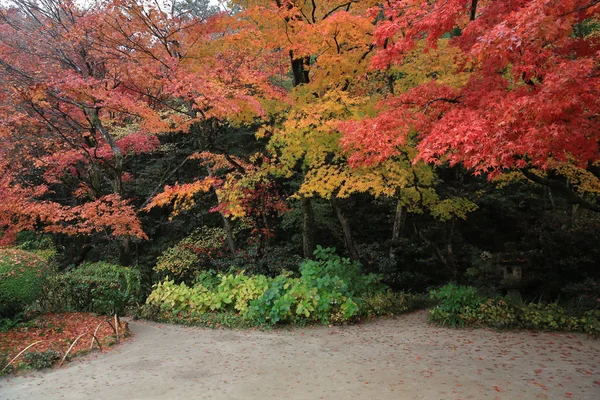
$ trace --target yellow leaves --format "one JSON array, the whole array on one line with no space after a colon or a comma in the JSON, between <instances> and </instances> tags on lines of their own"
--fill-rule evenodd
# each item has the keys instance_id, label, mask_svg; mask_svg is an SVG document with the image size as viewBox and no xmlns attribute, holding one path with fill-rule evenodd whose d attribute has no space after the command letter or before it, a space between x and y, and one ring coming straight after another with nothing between
<instances>
[{"instance_id":1,"label":"yellow leaves","mask_svg":"<svg viewBox=\"0 0 600 400\"><path fill-rule=\"evenodd\" d=\"M428 48L425 52L426 44L425 40L420 41L415 48L406 58L402 65L392 67L390 71L400 77L395 84L396 93L401 93L433 79L440 83L458 88L464 86L470 77L470 73L461 69L462 65L466 63L466 59L463 53L455 47L451 46L448 39L439 39L437 49Z\"/></svg>"},{"instance_id":2,"label":"yellow leaves","mask_svg":"<svg viewBox=\"0 0 600 400\"><path fill-rule=\"evenodd\" d=\"M438 202L431 207L430 211L433 216L443 221L446 221L455 218L466 219L468 213L475 211L478 207L476 204L463 197L452 197Z\"/></svg>"},{"instance_id":3,"label":"yellow leaves","mask_svg":"<svg viewBox=\"0 0 600 400\"><path fill-rule=\"evenodd\" d=\"M341 156L341 151L339 147L340 134L336 129L337 121L351 116L355 108L365 101L365 99L351 97L349 93L339 90L334 90L325 94L321 98L315 99L313 94L306 88L300 87L294 92L296 105L289 113L287 119L279 129L275 129L270 144L271 151L277 154L280 162L287 168L292 168L299 160L303 160L306 167L323 164L331 153L335 160Z\"/></svg>"},{"instance_id":4,"label":"yellow leaves","mask_svg":"<svg viewBox=\"0 0 600 400\"><path fill-rule=\"evenodd\" d=\"M568 163L562 163L555 167L557 173L567 178L570 185L574 187L576 191L583 194L588 193L599 195L600 193L600 181L594 174L587 170Z\"/></svg>"},{"instance_id":5,"label":"yellow leaves","mask_svg":"<svg viewBox=\"0 0 600 400\"><path fill-rule=\"evenodd\" d=\"M526 177L519 171L509 171L494 177L492 181L496 184L497 188L501 188L505 187L514 182L519 181L526 179Z\"/></svg>"}]
</instances>

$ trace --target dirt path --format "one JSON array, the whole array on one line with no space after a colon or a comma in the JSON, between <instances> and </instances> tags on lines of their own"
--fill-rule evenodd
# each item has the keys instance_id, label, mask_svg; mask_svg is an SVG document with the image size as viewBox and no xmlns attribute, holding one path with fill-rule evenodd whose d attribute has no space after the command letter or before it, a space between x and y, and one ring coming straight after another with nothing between
<instances>
[{"instance_id":1,"label":"dirt path","mask_svg":"<svg viewBox=\"0 0 600 400\"><path fill-rule=\"evenodd\" d=\"M592 341L581 335L521 332L497 332L486 330L456 330L437 328L427 324L424 311L392 319L386 319L351 327L313 328L291 331L266 332L213 330L140 322L129 323L136 338L108 354L100 354L89 360L76 361L61 369L0 380L0 399L182 399L417 399L600 399L600 341Z\"/></svg>"}]
</instances>

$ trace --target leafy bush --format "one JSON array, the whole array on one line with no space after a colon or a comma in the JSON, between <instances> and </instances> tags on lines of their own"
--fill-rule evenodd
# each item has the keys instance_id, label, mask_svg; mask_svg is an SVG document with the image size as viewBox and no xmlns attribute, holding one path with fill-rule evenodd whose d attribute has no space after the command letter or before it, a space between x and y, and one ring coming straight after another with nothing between
<instances>
[{"instance_id":1,"label":"leafy bush","mask_svg":"<svg viewBox=\"0 0 600 400\"><path fill-rule=\"evenodd\" d=\"M45 260L50 261L56 256L57 250L51 235L45 234L39 234L29 231L24 231L17 234L17 247L22 250L33 252Z\"/></svg>"},{"instance_id":2,"label":"leafy bush","mask_svg":"<svg viewBox=\"0 0 600 400\"><path fill-rule=\"evenodd\" d=\"M360 305L367 306L360 296L375 296L383 291L377 275L361 275L359 265L335 255L335 249L326 249L319 247L315 253L316 260L303 262L300 268L300 277L293 277L291 273L285 271L273 278L262 275L247 276L243 271L236 274L217 274L215 279L215 274L205 273L199 275L194 286L190 287L184 283L177 284L172 280L167 280L154 286L154 290L148 298L142 313L145 316L161 320L171 319L177 321L182 318L206 322L210 320L202 316L207 313L233 313L242 316L246 325L272 325L280 323L304 324L308 322L337 323L348 321L360 314ZM377 312L382 313L391 306L380 305ZM398 310L405 310L408 305L402 304Z\"/></svg>"},{"instance_id":3,"label":"leafy bush","mask_svg":"<svg viewBox=\"0 0 600 400\"><path fill-rule=\"evenodd\" d=\"M123 314L126 307L135 305L139 301L141 288L141 280L140 273L136 269L102 262L82 264L79 268L53 276L44 287L44 294L42 300L42 308L48 312L85 311L106 314Z\"/></svg>"},{"instance_id":4,"label":"leafy bush","mask_svg":"<svg viewBox=\"0 0 600 400\"><path fill-rule=\"evenodd\" d=\"M200 262L199 258L191 249L177 245L167 249L158 259L154 271L160 274L168 274L178 281L183 281L191 277L198 268Z\"/></svg>"},{"instance_id":5,"label":"leafy bush","mask_svg":"<svg viewBox=\"0 0 600 400\"><path fill-rule=\"evenodd\" d=\"M369 295L359 299L361 310L361 316L366 316L397 315L414 310L426 308L433 304L427 296L423 295L407 293L400 293L389 291L381 291Z\"/></svg>"},{"instance_id":6,"label":"leafy bush","mask_svg":"<svg viewBox=\"0 0 600 400\"><path fill-rule=\"evenodd\" d=\"M26 364L32 368L37 369L49 368L53 366L57 361L61 359L61 354L54 350L48 350L43 352L31 352L24 354L23 359Z\"/></svg>"},{"instance_id":7,"label":"leafy bush","mask_svg":"<svg viewBox=\"0 0 600 400\"><path fill-rule=\"evenodd\" d=\"M579 328L579 323L578 319L568 315L564 309L556 304L541 304L533 303L525 306L520 309L520 322L522 327L537 330L550 330L554 331L558 330L571 331L577 331Z\"/></svg>"},{"instance_id":8,"label":"leafy bush","mask_svg":"<svg viewBox=\"0 0 600 400\"><path fill-rule=\"evenodd\" d=\"M485 326L495 328L519 328L552 331L584 332L594 337L600 336L600 310L590 310L580 317L571 315L562 307L556 304L531 303L526 305L511 304L503 300L495 299L489 299L482 301L474 288L451 285L447 285L430 293L431 298L440 301L439 305L430 310L430 320L440 325L463 326Z\"/></svg>"},{"instance_id":9,"label":"leafy bush","mask_svg":"<svg viewBox=\"0 0 600 400\"><path fill-rule=\"evenodd\" d=\"M215 287L210 289L199 283L189 288L185 283L177 284L173 281L169 280L156 284L153 291L148 297L146 303L147 311L155 314L160 312L179 313L186 313L193 312L201 314L210 311L235 311L244 314L248 311L250 301L259 297L264 293L268 285L268 278L261 276L247 276L242 272L237 274L219 275L220 283Z\"/></svg>"},{"instance_id":10,"label":"leafy bush","mask_svg":"<svg viewBox=\"0 0 600 400\"><path fill-rule=\"evenodd\" d=\"M41 294L41 289L47 277L51 271L50 267L44 259L38 255L30 252L14 249L0 249L0 316L6 316L10 317L22 311L24 307L32 303L38 299Z\"/></svg>"},{"instance_id":11,"label":"leafy bush","mask_svg":"<svg viewBox=\"0 0 600 400\"><path fill-rule=\"evenodd\" d=\"M585 313L581 320L581 324L583 331L592 337L596 338L600 337L600 310L593 310Z\"/></svg>"},{"instance_id":12,"label":"leafy bush","mask_svg":"<svg viewBox=\"0 0 600 400\"><path fill-rule=\"evenodd\" d=\"M459 326L464 326L466 321L463 316L465 309L474 309L478 308L482 301L475 288L467 286L460 286L453 284L448 284L430 292L430 297L434 300L439 301L439 305L433 308L430 313L430 319L442 325L449 325L454 327Z\"/></svg>"},{"instance_id":13,"label":"leafy bush","mask_svg":"<svg viewBox=\"0 0 600 400\"><path fill-rule=\"evenodd\" d=\"M248 315L249 319L258 324L274 324L287 322L300 323L309 321L320 322L326 324L333 318L333 322L342 322L351 319L358 311L358 306L353 298L344 294L346 283L336 276L324 282L319 286L312 286L316 281L311 281L300 278L292 278L286 275L280 275L272 280L269 287L262 296L251 304L251 308Z\"/></svg>"},{"instance_id":14,"label":"leafy bush","mask_svg":"<svg viewBox=\"0 0 600 400\"><path fill-rule=\"evenodd\" d=\"M367 292L374 292L383 289L383 286L379 283L382 278L381 276L372 274L365 275L362 273L360 264L347 258L342 258L335 253L336 248L324 248L318 245L314 252L315 260L305 260L300 266L300 273L303 281L307 282L311 286L319 287L336 286L338 283L336 279L344 283L342 288L345 295L361 295Z\"/></svg>"},{"instance_id":15,"label":"leafy bush","mask_svg":"<svg viewBox=\"0 0 600 400\"><path fill-rule=\"evenodd\" d=\"M518 325L519 319L518 308L515 306L502 300L492 299L488 299L486 302L482 303L476 311L476 316L477 322L483 325L495 328L509 328Z\"/></svg>"},{"instance_id":16,"label":"leafy bush","mask_svg":"<svg viewBox=\"0 0 600 400\"><path fill-rule=\"evenodd\" d=\"M203 270L208 270L215 267L215 259L222 258L225 254L225 248L226 234L223 228L207 228L200 231L196 231L172 247L168 249L158 258L154 271L163 276L168 275L178 282L191 281L196 273Z\"/></svg>"}]
</instances>

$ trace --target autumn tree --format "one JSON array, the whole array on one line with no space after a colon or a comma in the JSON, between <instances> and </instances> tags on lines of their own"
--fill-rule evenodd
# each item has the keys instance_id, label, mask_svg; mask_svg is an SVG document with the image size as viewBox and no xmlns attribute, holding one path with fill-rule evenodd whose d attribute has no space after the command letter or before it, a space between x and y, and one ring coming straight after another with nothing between
<instances>
[{"instance_id":1,"label":"autumn tree","mask_svg":"<svg viewBox=\"0 0 600 400\"><path fill-rule=\"evenodd\" d=\"M284 175L288 178L296 177L302 182L312 169L317 169L327 155L337 152L336 134L330 131L330 121L343 105L335 105L340 92L347 91L352 83L357 92L361 86L357 81L368 66L367 57L370 51L373 26L371 17L363 12L373 3L368 1L356 2L330 1L325 0L311 3L291 1L262 1L234 2L244 9L238 16L256 29L272 51L283 51L287 58L288 68L290 72L289 113L259 133L272 139L270 150L275 158L272 168L276 175ZM315 218L311 200L313 193L308 189L297 193L303 217L303 252L305 257L311 257L315 246ZM344 233L345 241L351 255L358 259L347 220L338 204L335 193L330 193L327 197L336 211ZM321 117L310 108L324 112Z\"/></svg>"},{"instance_id":2,"label":"autumn tree","mask_svg":"<svg viewBox=\"0 0 600 400\"><path fill-rule=\"evenodd\" d=\"M78 207L108 199L113 202L116 222L126 182L134 178L123 169L128 155L154 151L160 146L156 134L173 131L187 131L207 121L233 116L232 121L245 119L261 113L260 95L266 91L273 95L267 72L260 72L259 66L248 67L252 53L223 48L216 39L228 28L216 17L212 22L176 17L157 6L139 4L135 2L117 2L85 9L67 1L53 0L38 2L20 0L2 11L0 62L3 66L2 119L1 131L7 157L17 161L3 165L11 178L5 185L9 188L32 192L31 201L47 201L39 196L56 192L50 185L60 186L61 205L76 213ZM40 222L48 230L86 234L86 230L73 229L74 216L56 213L52 222L43 217ZM144 238L138 219L127 204L132 236ZM125 229L113 229L112 233L121 236L123 259L127 258L129 238ZM95 223L94 206L89 206L85 215L87 224L101 231L104 225ZM14 218L7 216L5 226L15 228Z\"/></svg>"},{"instance_id":3,"label":"autumn tree","mask_svg":"<svg viewBox=\"0 0 600 400\"><path fill-rule=\"evenodd\" d=\"M372 63L375 68L386 70L391 66L403 64L424 39L426 50L435 48L443 36L454 35L449 44L463 55L462 69L471 75L464 85L454 86L440 81L434 76L407 92L387 100L381 105L384 109L376 117L364 120L361 124L347 127L344 142L354 150L350 160L357 165L380 163L398 154L398 149L416 134L418 138L419 159L434 163L461 164L475 173L493 177L514 170L531 180L562 192L575 204L596 211L600 210L595 201L599 188L598 159L598 92L600 88L598 69L598 35L585 27L598 17L599 2L583 0L555 1L469 1L459 0L423 2L404 0L386 3L382 10L384 17L377 25L375 39L378 49Z\"/></svg>"},{"instance_id":4,"label":"autumn tree","mask_svg":"<svg viewBox=\"0 0 600 400\"><path fill-rule=\"evenodd\" d=\"M32 220L50 231L71 234L88 234L109 229L111 234L122 238L122 255L126 255L129 237L146 238L132 208L123 198L124 164L128 154L151 151L157 147L159 141L143 132L144 126L131 126L132 116L152 113L151 108L120 88L109 59L99 51L98 34L100 27L97 13L78 8L73 3L53 0L37 1L14 1L11 6L2 10L0 52L1 78L3 82L0 133L4 155L9 162L3 164L4 189L14 194L21 193L20 207L3 220L6 233L22 228L23 218L30 221L25 225L32 229ZM67 201L55 202L47 197L53 194L66 197Z\"/></svg>"}]
</instances>

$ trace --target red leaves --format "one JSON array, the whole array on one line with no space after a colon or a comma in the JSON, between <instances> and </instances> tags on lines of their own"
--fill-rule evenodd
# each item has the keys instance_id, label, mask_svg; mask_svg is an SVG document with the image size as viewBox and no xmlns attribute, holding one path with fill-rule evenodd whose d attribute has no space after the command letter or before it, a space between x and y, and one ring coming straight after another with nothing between
<instances>
[{"instance_id":1,"label":"red leaves","mask_svg":"<svg viewBox=\"0 0 600 400\"><path fill-rule=\"evenodd\" d=\"M440 35L457 26L461 27L463 34L453 39L454 44L462 49L471 63L471 78L466 86L450 94L431 77L431 81L381 104L383 109L376 118L341 124L344 145L351 153L350 160L356 164L379 163L398 154L399 148L417 133L419 138L419 158L429 162L461 163L478 173L498 174L506 169L530 167L545 169L567 162L583 168L599 160L600 123L597 116L600 111L600 81L598 74L600 41L592 37L578 37L573 35L574 24L590 16L599 7L586 0L551 1L541 0L513 0L498 2L479 2L475 20L470 21L469 1L434 1L426 3L420 1L396 0L383 7L386 18L377 25L376 42L380 47L373 61L374 67L382 69L395 62L403 62L405 55L415 47L415 42L426 35L429 46L435 46Z\"/></svg>"}]
</instances>

